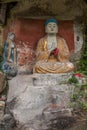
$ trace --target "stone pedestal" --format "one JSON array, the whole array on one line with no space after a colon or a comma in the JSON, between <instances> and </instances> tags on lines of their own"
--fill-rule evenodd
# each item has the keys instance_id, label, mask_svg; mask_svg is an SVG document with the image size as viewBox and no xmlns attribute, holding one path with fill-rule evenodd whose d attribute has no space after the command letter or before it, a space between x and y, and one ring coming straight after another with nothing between
<instances>
[{"instance_id":1,"label":"stone pedestal","mask_svg":"<svg viewBox=\"0 0 87 130\"><path fill-rule=\"evenodd\" d=\"M23 124L27 123L32 120L39 116L43 115L43 114L47 116L47 113L50 114L48 111L55 112L53 111L57 111L57 112L68 108L68 105L70 100L70 96L73 94L74 86L67 84L68 79L71 77L72 73L67 73L63 74L42 74L24 75L19 75L14 78L13 79L8 81L9 83L9 88L7 100L8 106L10 110L13 114L16 120Z\"/></svg>"}]
</instances>

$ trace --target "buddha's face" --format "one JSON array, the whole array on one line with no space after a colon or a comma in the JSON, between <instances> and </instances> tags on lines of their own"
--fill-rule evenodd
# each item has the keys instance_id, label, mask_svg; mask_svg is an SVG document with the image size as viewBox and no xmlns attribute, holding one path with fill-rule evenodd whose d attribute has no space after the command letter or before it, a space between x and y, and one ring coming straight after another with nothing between
<instances>
[{"instance_id":1,"label":"buddha's face","mask_svg":"<svg viewBox=\"0 0 87 130\"><path fill-rule=\"evenodd\" d=\"M53 22L49 22L46 27L46 29L45 27L46 33L51 34L56 34L58 32L58 28L57 24Z\"/></svg>"}]
</instances>

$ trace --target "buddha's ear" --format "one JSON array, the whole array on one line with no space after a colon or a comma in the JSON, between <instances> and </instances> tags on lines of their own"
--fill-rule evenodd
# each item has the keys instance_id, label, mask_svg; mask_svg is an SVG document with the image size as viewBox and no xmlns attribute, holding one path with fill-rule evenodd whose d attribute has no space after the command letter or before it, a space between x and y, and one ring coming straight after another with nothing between
<instances>
[{"instance_id":1,"label":"buddha's ear","mask_svg":"<svg viewBox=\"0 0 87 130\"><path fill-rule=\"evenodd\" d=\"M56 26L55 33L58 33L58 26Z\"/></svg>"},{"instance_id":2,"label":"buddha's ear","mask_svg":"<svg viewBox=\"0 0 87 130\"><path fill-rule=\"evenodd\" d=\"M46 25L45 28L45 32L48 33L48 30Z\"/></svg>"}]
</instances>

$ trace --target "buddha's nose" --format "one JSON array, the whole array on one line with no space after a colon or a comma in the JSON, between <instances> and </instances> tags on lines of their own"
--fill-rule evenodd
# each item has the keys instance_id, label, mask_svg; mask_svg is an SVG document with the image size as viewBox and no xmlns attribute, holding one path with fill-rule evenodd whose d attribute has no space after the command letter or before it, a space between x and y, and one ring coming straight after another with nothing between
<instances>
[{"instance_id":1,"label":"buddha's nose","mask_svg":"<svg viewBox=\"0 0 87 130\"><path fill-rule=\"evenodd\" d=\"M55 29L51 28L51 32L52 31Z\"/></svg>"}]
</instances>

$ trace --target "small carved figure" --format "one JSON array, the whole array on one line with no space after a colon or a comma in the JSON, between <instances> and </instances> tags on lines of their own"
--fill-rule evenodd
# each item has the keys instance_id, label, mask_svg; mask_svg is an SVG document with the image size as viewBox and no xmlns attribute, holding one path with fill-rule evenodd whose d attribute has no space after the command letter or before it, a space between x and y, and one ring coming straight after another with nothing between
<instances>
[{"instance_id":1,"label":"small carved figure","mask_svg":"<svg viewBox=\"0 0 87 130\"><path fill-rule=\"evenodd\" d=\"M16 75L17 71L17 51L15 43L15 34L11 32L9 32L7 38L7 39L4 44L4 48L3 59L4 59L2 67L3 71L9 75L14 76Z\"/></svg>"}]
</instances>

